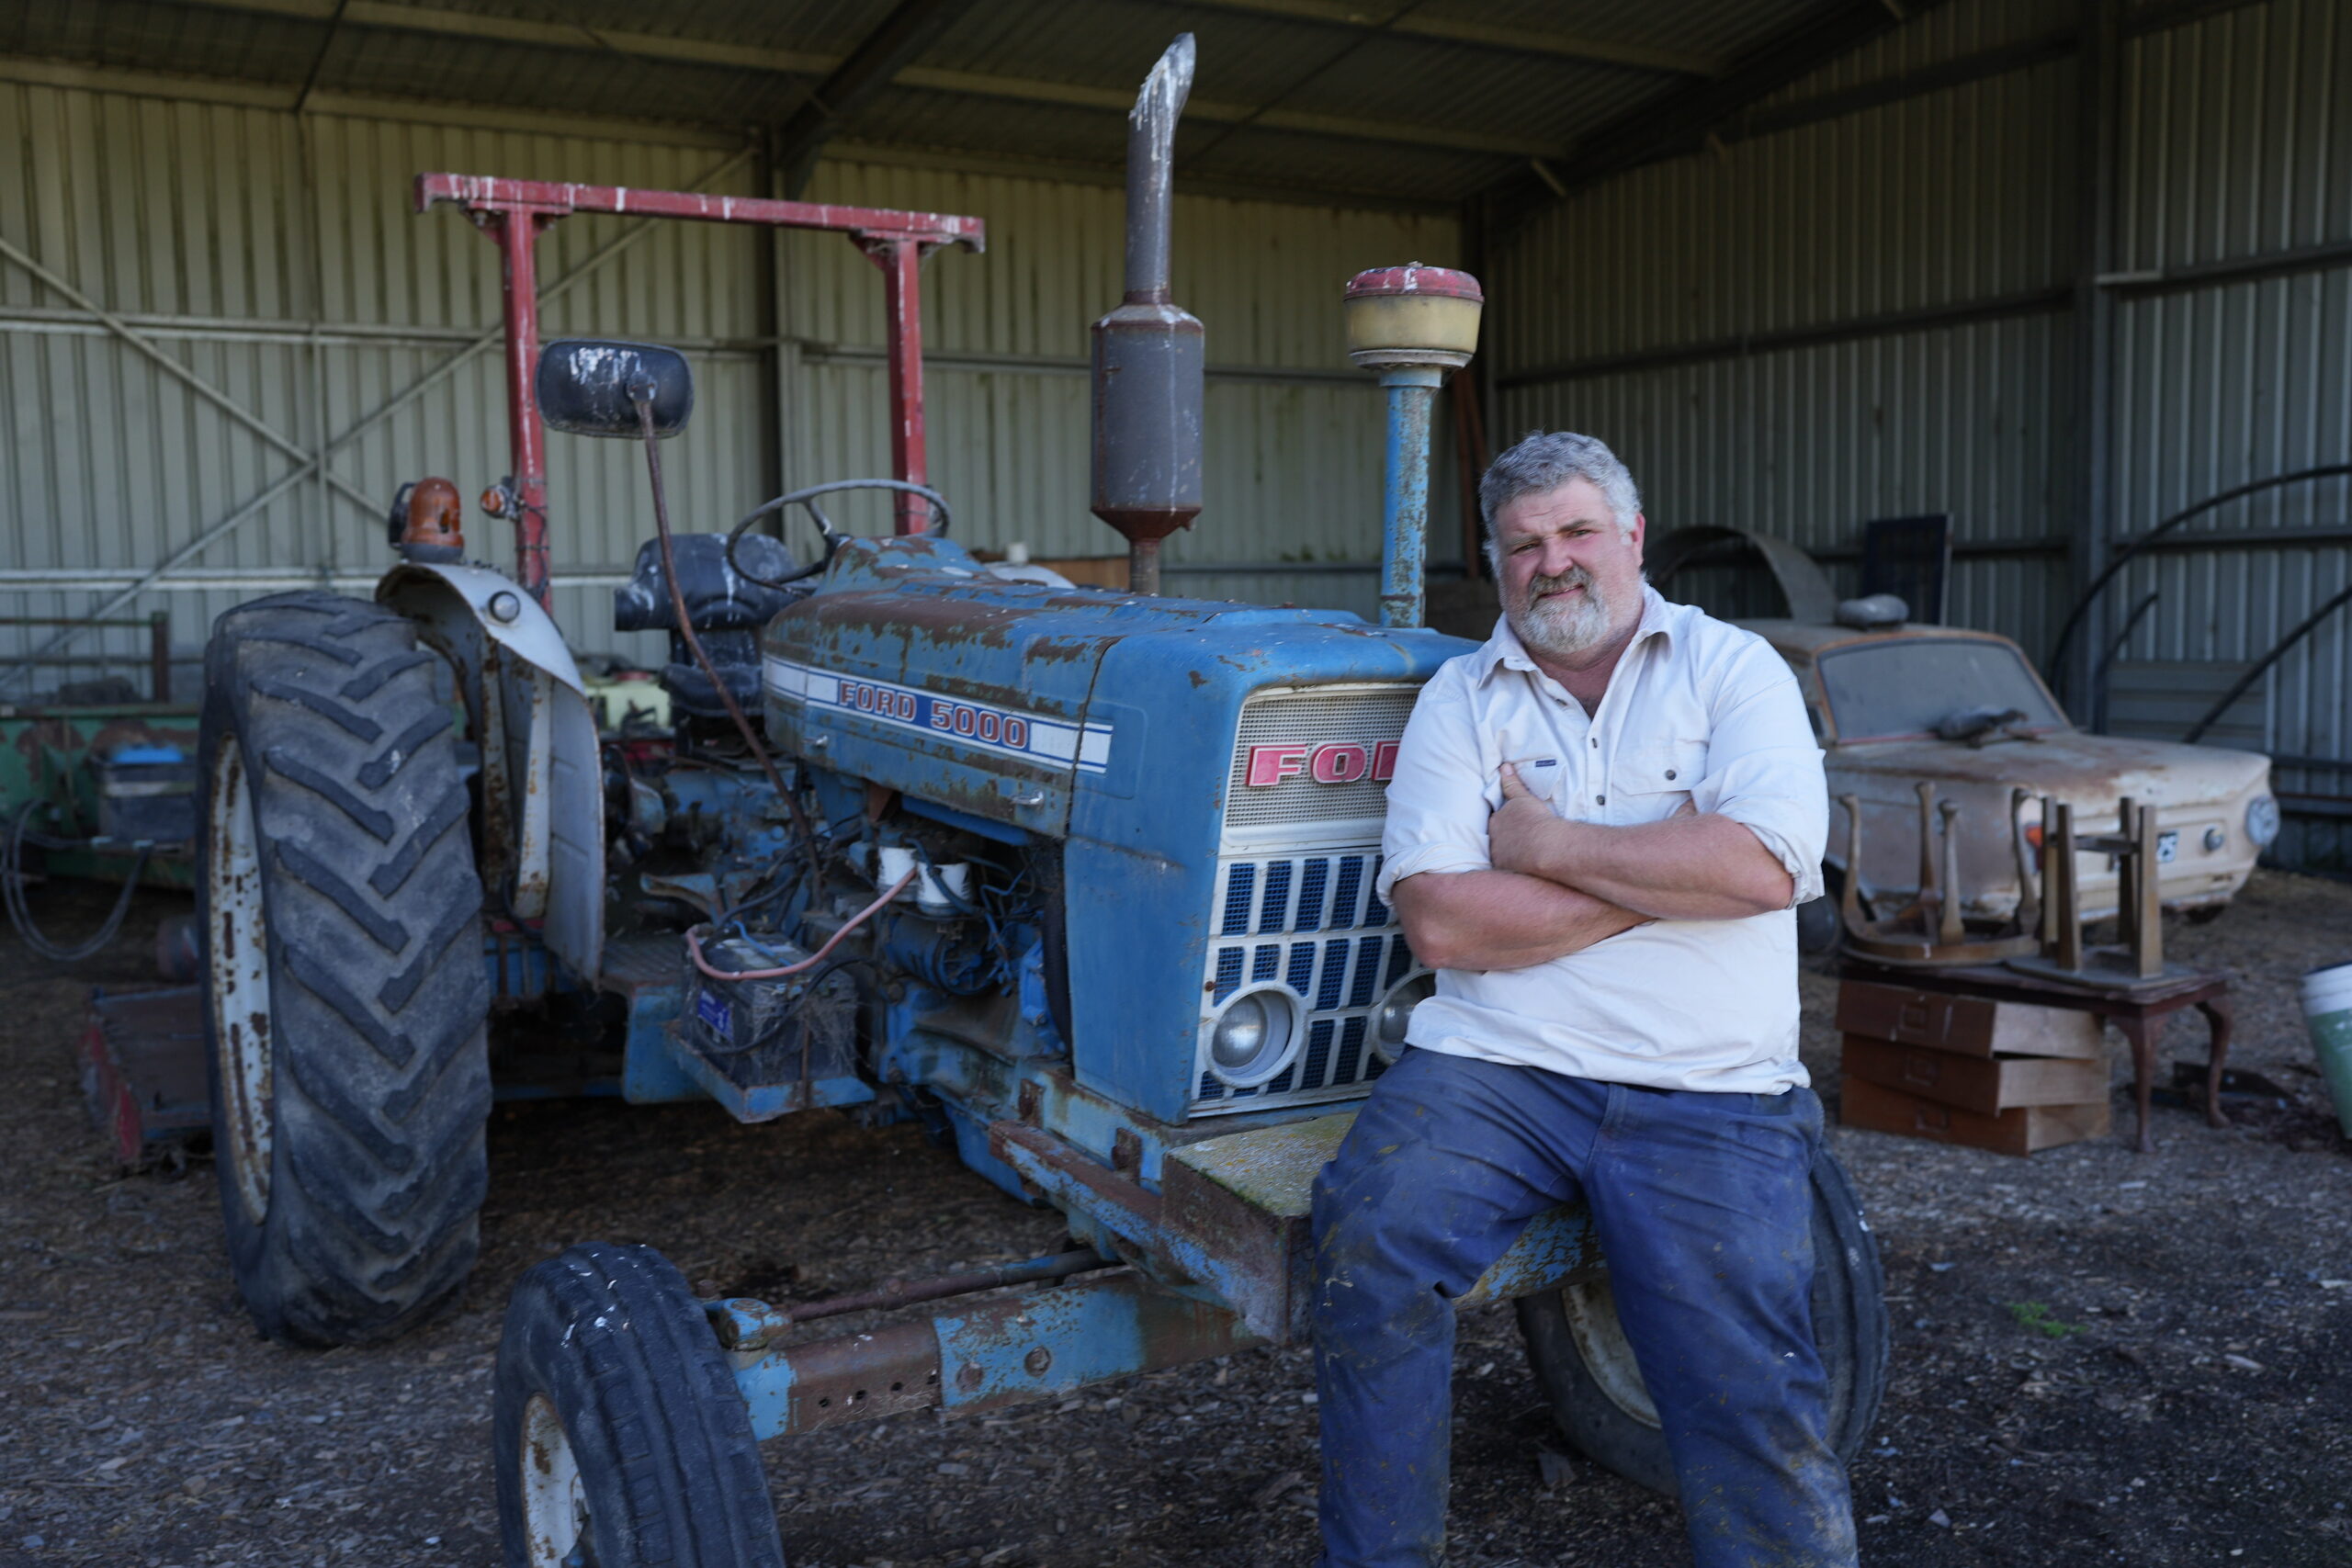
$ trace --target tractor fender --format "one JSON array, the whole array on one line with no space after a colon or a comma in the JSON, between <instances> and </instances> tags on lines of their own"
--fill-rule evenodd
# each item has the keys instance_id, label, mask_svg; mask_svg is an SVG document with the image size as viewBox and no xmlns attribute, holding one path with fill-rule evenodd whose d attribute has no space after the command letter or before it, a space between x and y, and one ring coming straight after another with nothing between
<instances>
[{"instance_id":1,"label":"tractor fender","mask_svg":"<svg viewBox=\"0 0 2352 1568\"><path fill-rule=\"evenodd\" d=\"M551 953L584 981L600 973L605 897L603 798L598 736L577 664L554 620L530 595L501 572L483 567L403 562L386 573L377 585L376 600L417 624L420 637L450 662L466 702L469 722L481 752L482 870L495 913L503 894L506 912L522 920L543 920L541 934Z\"/></svg>"},{"instance_id":2,"label":"tractor fender","mask_svg":"<svg viewBox=\"0 0 2352 1568\"><path fill-rule=\"evenodd\" d=\"M416 620L439 624L458 613L469 614L486 636L585 698L584 683L561 633L550 615L505 574L486 567L404 562L389 570L377 585L376 600ZM512 598L512 615L503 618L492 613L492 601L503 593ZM505 612L511 607L503 602L497 609Z\"/></svg>"}]
</instances>

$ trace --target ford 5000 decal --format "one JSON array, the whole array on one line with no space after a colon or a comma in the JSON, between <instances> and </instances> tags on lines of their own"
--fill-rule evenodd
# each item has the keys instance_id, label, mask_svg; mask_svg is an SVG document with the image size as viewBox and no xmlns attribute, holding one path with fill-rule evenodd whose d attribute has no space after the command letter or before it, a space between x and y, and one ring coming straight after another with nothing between
<instances>
[{"instance_id":1,"label":"ford 5000 decal","mask_svg":"<svg viewBox=\"0 0 2352 1568\"><path fill-rule=\"evenodd\" d=\"M1114 728L1107 722L1079 723L1065 718L946 697L920 689L836 674L772 657L763 661L767 686L771 693L810 707L838 709L896 727L928 733L961 745L1091 773L1104 772L1110 756Z\"/></svg>"}]
</instances>

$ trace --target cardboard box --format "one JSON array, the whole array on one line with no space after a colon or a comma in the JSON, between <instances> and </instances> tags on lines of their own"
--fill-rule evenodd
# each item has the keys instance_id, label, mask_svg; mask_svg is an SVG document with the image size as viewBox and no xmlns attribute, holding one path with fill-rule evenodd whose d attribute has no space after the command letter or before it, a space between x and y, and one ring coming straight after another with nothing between
<instances>
[{"instance_id":1,"label":"cardboard box","mask_svg":"<svg viewBox=\"0 0 2352 1568\"><path fill-rule=\"evenodd\" d=\"M2111 1129L2109 1100L2106 1097L2083 1104L2022 1107L1993 1114L1960 1109L1847 1074L1841 1077L1840 1124L2019 1156L2108 1134Z\"/></svg>"},{"instance_id":2,"label":"cardboard box","mask_svg":"<svg viewBox=\"0 0 2352 1568\"><path fill-rule=\"evenodd\" d=\"M2098 1060L2103 1056L2103 1029L2097 1016L2083 1010L1991 999L1849 979L1841 984L1835 1024L1844 1033L1984 1058L2000 1055L2028 1055Z\"/></svg>"},{"instance_id":3,"label":"cardboard box","mask_svg":"<svg viewBox=\"0 0 2352 1568\"><path fill-rule=\"evenodd\" d=\"M2081 1104L2105 1100L2109 1088L2105 1061L2048 1056L1999 1056L1987 1058L1849 1034L1844 1041L1842 1066L1846 1075L1949 1106L1990 1115L2025 1107Z\"/></svg>"}]
</instances>

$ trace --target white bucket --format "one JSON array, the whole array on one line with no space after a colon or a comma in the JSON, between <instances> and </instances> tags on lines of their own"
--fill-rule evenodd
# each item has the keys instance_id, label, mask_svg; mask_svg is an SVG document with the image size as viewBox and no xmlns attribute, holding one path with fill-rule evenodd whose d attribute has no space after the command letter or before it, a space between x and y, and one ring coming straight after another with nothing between
<instances>
[{"instance_id":1,"label":"white bucket","mask_svg":"<svg viewBox=\"0 0 2352 1568\"><path fill-rule=\"evenodd\" d=\"M2346 1136L2352 1136L2352 962L2312 971L2303 977L2301 988L2301 1004L2312 1044L2334 1100L2340 1123Z\"/></svg>"}]
</instances>

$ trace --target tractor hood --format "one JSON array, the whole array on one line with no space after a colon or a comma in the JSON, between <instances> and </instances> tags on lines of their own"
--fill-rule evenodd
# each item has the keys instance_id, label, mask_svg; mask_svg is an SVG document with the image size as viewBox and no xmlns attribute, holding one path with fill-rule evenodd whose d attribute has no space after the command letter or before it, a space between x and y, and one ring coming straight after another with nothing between
<instances>
[{"instance_id":1,"label":"tractor hood","mask_svg":"<svg viewBox=\"0 0 2352 1568\"><path fill-rule=\"evenodd\" d=\"M1463 645L1426 631L1385 632L1344 611L1273 608L1004 581L951 541L918 536L845 543L817 589L771 620L762 637L766 727L779 745L815 764L1004 826L1061 838L1073 830L1139 844L1153 838L1180 782L1198 773L1201 788L1185 805L1209 825L1221 808L1237 714L1250 693L1278 679L1301 683L1422 681ZM1098 809L1073 828L1073 807L1091 798Z\"/></svg>"}]
</instances>

